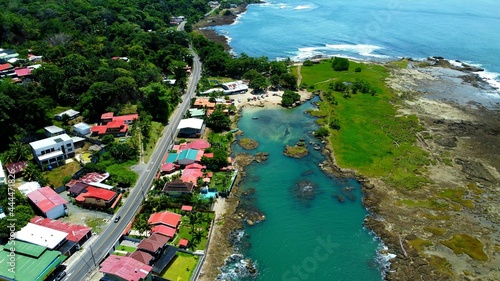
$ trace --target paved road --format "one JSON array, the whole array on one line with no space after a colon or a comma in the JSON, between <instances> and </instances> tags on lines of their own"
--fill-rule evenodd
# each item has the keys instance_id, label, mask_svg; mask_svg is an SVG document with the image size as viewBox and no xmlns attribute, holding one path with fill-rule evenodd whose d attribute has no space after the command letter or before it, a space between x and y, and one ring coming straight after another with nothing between
<instances>
[{"instance_id":1,"label":"paved road","mask_svg":"<svg viewBox=\"0 0 500 281\"><path fill-rule=\"evenodd\" d=\"M149 162L146 168L139 177L134 188L130 192L129 196L121 208L115 216L121 216L121 218L117 223L111 222L108 226L97 238L93 244L85 244L82 251L74 254L81 257L75 261L66 267L67 277L65 280L73 280L78 281L85 280L86 276L90 271L101 263L108 253L112 252L113 247L122 235L126 227L132 220L135 216L142 201L153 181L160 166L164 156L173 142L178 124L189 107L191 98L195 97L196 87L201 75L201 64L197 55L191 50L194 57L193 64L192 73L190 77L187 91L182 97L182 102L170 118L169 123L164 129L162 136L157 143Z\"/></svg>"}]
</instances>

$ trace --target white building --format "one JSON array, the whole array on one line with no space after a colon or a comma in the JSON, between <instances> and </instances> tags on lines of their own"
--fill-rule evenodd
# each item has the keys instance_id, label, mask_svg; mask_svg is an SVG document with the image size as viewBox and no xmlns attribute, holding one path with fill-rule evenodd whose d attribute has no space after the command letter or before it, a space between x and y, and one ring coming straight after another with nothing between
<instances>
[{"instance_id":1,"label":"white building","mask_svg":"<svg viewBox=\"0 0 500 281\"><path fill-rule=\"evenodd\" d=\"M80 135L84 136L90 134L91 128L88 124L81 122L74 125L73 126L73 130Z\"/></svg>"},{"instance_id":2,"label":"white building","mask_svg":"<svg viewBox=\"0 0 500 281\"><path fill-rule=\"evenodd\" d=\"M18 187L18 190L26 196L33 191L37 190L37 189L41 188L40 184L38 182L34 181L35 182L28 182Z\"/></svg>"},{"instance_id":3,"label":"white building","mask_svg":"<svg viewBox=\"0 0 500 281\"><path fill-rule=\"evenodd\" d=\"M2 183L5 184L7 183L6 175L3 168L2 163L0 160L0 186Z\"/></svg>"},{"instance_id":4,"label":"white building","mask_svg":"<svg viewBox=\"0 0 500 281\"><path fill-rule=\"evenodd\" d=\"M15 233L15 238L22 241L42 246L52 250L63 244L66 240L68 233L56 230L46 227L31 223L29 223L19 231Z\"/></svg>"},{"instance_id":5,"label":"white building","mask_svg":"<svg viewBox=\"0 0 500 281\"><path fill-rule=\"evenodd\" d=\"M199 137L203 132L205 128L204 120L203 119L193 118L190 118L186 119L182 119L179 123L178 127L177 128L179 131L178 136L181 137Z\"/></svg>"},{"instance_id":6,"label":"white building","mask_svg":"<svg viewBox=\"0 0 500 281\"><path fill-rule=\"evenodd\" d=\"M64 160L70 158L74 157L75 153L75 149L73 141L71 137L66 134L60 135L44 139L30 143L34 157L37 162L40 166L46 165L55 166L59 166L65 164Z\"/></svg>"},{"instance_id":7,"label":"white building","mask_svg":"<svg viewBox=\"0 0 500 281\"><path fill-rule=\"evenodd\" d=\"M53 125L51 126L44 127L45 133L48 136L46 137L51 137L59 135L64 134L64 130L63 129Z\"/></svg>"},{"instance_id":8,"label":"white building","mask_svg":"<svg viewBox=\"0 0 500 281\"><path fill-rule=\"evenodd\" d=\"M58 120L62 120L64 115L67 115L70 120L74 119L75 118L80 115L80 112L77 111L72 109L70 109L55 115L55 119Z\"/></svg>"}]
</instances>

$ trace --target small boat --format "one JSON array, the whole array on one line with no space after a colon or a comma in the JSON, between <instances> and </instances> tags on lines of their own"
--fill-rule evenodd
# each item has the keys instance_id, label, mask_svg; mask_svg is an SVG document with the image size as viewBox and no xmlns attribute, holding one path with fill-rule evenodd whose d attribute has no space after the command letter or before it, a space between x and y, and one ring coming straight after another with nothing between
<instances>
[{"instance_id":1,"label":"small boat","mask_svg":"<svg viewBox=\"0 0 500 281\"><path fill-rule=\"evenodd\" d=\"M252 117L253 120L254 118L254 120L259 118L257 117Z\"/></svg>"},{"instance_id":2,"label":"small boat","mask_svg":"<svg viewBox=\"0 0 500 281\"><path fill-rule=\"evenodd\" d=\"M319 150L322 148L318 145L317 145L315 146L314 147L315 150Z\"/></svg>"}]
</instances>

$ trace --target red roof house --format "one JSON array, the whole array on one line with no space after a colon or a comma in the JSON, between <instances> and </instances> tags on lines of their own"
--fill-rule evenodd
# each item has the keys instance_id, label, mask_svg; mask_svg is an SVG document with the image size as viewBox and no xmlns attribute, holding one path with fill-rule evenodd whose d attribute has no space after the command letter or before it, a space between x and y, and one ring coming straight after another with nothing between
<instances>
[{"instance_id":1,"label":"red roof house","mask_svg":"<svg viewBox=\"0 0 500 281\"><path fill-rule=\"evenodd\" d=\"M152 267L134 259L130 257L119 256L115 255L111 255L103 261L100 265L100 272L104 273L104 276L112 280L120 280L135 281L150 280Z\"/></svg>"},{"instance_id":2,"label":"red roof house","mask_svg":"<svg viewBox=\"0 0 500 281\"><path fill-rule=\"evenodd\" d=\"M155 213L151 215L148 221L149 224L154 225L163 225L171 227L177 229L180 223L181 218L182 216L178 214L167 211L163 212L161 212Z\"/></svg>"},{"instance_id":3,"label":"red roof house","mask_svg":"<svg viewBox=\"0 0 500 281\"><path fill-rule=\"evenodd\" d=\"M18 77L22 77L31 75L31 69L30 69L26 67L22 68L15 68L14 71Z\"/></svg>"},{"instance_id":4,"label":"red roof house","mask_svg":"<svg viewBox=\"0 0 500 281\"><path fill-rule=\"evenodd\" d=\"M101 120L102 124L92 127L91 132L94 135L99 135L99 136L107 134L112 134L116 136L121 136L125 135L128 130L128 125L131 124L134 120L138 119L138 114L134 114L119 116L114 116L114 112L109 112L101 115Z\"/></svg>"},{"instance_id":5,"label":"red roof house","mask_svg":"<svg viewBox=\"0 0 500 281\"><path fill-rule=\"evenodd\" d=\"M82 205L91 206L99 208L108 208L112 206L114 201L118 198L117 193L111 190L101 188L97 188L92 186L87 186L86 191L81 193L75 198L77 203Z\"/></svg>"},{"instance_id":6,"label":"red roof house","mask_svg":"<svg viewBox=\"0 0 500 281\"><path fill-rule=\"evenodd\" d=\"M178 242L178 246L183 248L187 248L187 247L189 243L189 241L187 239L183 238Z\"/></svg>"},{"instance_id":7,"label":"red roof house","mask_svg":"<svg viewBox=\"0 0 500 281\"><path fill-rule=\"evenodd\" d=\"M193 209L193 207L188 205L184 205L181 207L181 211L191 212Z\"/></svg>"},{"instance_id":8,"label":"red roof house","mask_svg":"<svg viewBox=\"0 0 500 281\"><path fill-rule=\"evenodd\" d=\"M16 176L17 179L27 166L27 161L20 161L22 162L18 162L7 164L5 166L6 171L8 174L12 174Z\"/></svg>"},{"instance_id":9,"label":"red roof house","mask_svg":"<svg viewBox=\"0 0 500 281\"><path fill-rule=\"evenodd\" d=\"M46 218L56 219L66 214L67 207L66 205L68 202L58 194L49 186L37 189L27 194L29 200L43 216L48 217Z\"/></svg>"},{"instance_id":10,"label":"red roof house","mask_svg":"<svg viewBox=\"0 0 500 281\"><path fill-rule=\"evenodd\" d=\"M167 226L163 225L159 224L161 225L157 225L152 228L150 234L155 234L157 233L167 237L169 240L175 236L176 230L177 229Z\"/></svg>"},{"instance_id":11,"label":"red roof house","mask_svg":"<svg viewBox=\"0 0 500 281\"><path fill-rule=\"evenodd\" d=\"M137 250L133 252L129 257L134 259L142 263L147 265L151 265L151 261L152 261L154 257L150 254L147 252L139 250Z\"/></svg>"},{"instance_id":12,"label":"red roof house","mask_svg":"<svg viewBox=\"0 0 500 281\"><path fill-rule=\"evenodd\" d=\"M12 68L14 67L9 63L6 63L4 64L0 64L0 71L4 71Z\"/></svg>"},{"instance_id":13,"label":"red roof house","mask_svg":"<svg viewBox=\"0 0 500 281\"><path fill-rule=\"evenodd\" d=\"M57 220L53 220L48 218L43 218L39 216L36 216L30 220L31 223L46 227L52 229L57 230L68 233L66 240L78 243L81 247L92 235L92 229L89 227L81 225L66 223Z\"/></svg>"},{"instance_id":14,"label":"red roof house","mask_svg":"<svg viewBox=\"0 0 500 281\"><path fill-rule=\"evenodd\" d=\"M162 250L165 245L165 243L158 242L153 240L151 240L148 238L149 239L144 239L137 245L137 249L147 252L154 256L157 256Z\"/></svg>"},{"instance_id":15,"label":"red roof house","mask_svg":"<svg viewBox=\"0 0 500 281\"><path fill-rule=\"evenodd\" d=\"M166 173L170 173L174 171L178 168L179 168L179 165L177 165L173 163L166 163L161 166L161 171Z\"/></svg>"},{"instance_id":16,"label":"red roof house","mask_svg":"<svg viewBox=\"0 0 500 281\"><path fill-rule=\"evenodd\" d=\"M203 172L201 170L197 169L184 169L181 176L181 180L184 182L190 182L196 185L198 178L202 177L203 176Z\"/></svg>"}]
</instances>

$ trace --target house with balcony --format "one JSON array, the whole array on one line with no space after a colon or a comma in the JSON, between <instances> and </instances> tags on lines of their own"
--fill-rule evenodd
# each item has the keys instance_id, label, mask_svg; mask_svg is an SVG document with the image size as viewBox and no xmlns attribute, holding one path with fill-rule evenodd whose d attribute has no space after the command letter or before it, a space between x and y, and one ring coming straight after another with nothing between
<instances>
[{"instance_id":1,"label":"house with balcony","mask_svg":"<svg viewBox=\"0 0 500 281\"><path fill-rule=\"evenodd\" d=\"M65 159L71 158L75 156L75 149L73 139L66 134L61 134L48 138L36 141L30 143L35 160L41 168L45 165L55 167L60 166L65 164Z\"/></svg>"}]
</instances>

